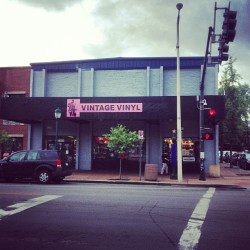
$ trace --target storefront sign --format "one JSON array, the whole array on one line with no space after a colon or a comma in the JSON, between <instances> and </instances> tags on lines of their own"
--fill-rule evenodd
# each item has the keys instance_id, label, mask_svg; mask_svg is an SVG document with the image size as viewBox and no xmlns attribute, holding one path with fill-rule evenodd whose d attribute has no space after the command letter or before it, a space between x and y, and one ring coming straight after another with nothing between
<instances>
[{"instance_id":1,"label":"storefront sign","mask_svg":"<svg viewBox=\"0 0 250 250\"><path fill-rule=\"evenodd\" d=\"M67 117L80 117L80 113L82 112L86 113L107 112L115 112L113 113L122 112L141 112L143 111L143 107L142 103L80 103L80 99L68 99L67 102Z\"/></svg>"},{"instance_id":2,"label":"storefront sign","mask_svg":"<svg viewBox=\"0 0 250 250\"><path fill-rule=\"evenodd\" d=\"M195 157L183 157L183 162L195 162Z\"/></svg>"}]
</instances>

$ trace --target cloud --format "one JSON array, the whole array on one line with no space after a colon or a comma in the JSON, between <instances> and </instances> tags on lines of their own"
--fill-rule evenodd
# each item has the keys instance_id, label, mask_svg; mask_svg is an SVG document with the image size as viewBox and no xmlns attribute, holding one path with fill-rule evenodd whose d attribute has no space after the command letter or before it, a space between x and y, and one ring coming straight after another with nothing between
<instances>
[{"instance_id":1,"label":"cloud","mask_svg":"<svg viewBox=\"0 0 250 250\"><path fill-rule=\"evenodd\" d=\"M97 27L103 35L102 43L91 45L87 48L88 53L96 57L136 56L176 56L176 26L177 12L176 5L177 1L171 0L107 0L105 1L99 1L94 13ZM180 28L180 48L181 56L204 56L209 26L213 26L215 1L198 1L182 0L183 8L181 11ZM250 41L250 34L249 30L250 22L250 18L249 11L250 1L246 0L231 0L231 10L235 10L238 12L237 19L237 34L234 42L229 44L229 54L234 57L244 59L237 62L240 69L245 67L246 58L243 55ZM221 25L222 27L224 8L216 11L216 33L220 34L222 32ZM225 8L229 6L229 1L223 0L217 0L217 7ZM214 57L218 55L218 43L212 45L214 53Z\"/></svg>"},{"instance_id":2,"label":"cloud","mask_svg":"<svg viewBox=\"0 0 250 250\"><path fill-rule=\"evenodd\" d=\"M176 29L177 13L176 4L179 0L70 0L8 0L12 2L18 2L30 6L45 10L51 14L56 14L67 15L73 8L86 13L79 17L82 19L76 22L79 34L83 34L84 39L74 41L82 48L82 53L78 53L89 58L116 57L139 57L176 56ZM203 1L199 0L180 0L184 4L181 11L180 28L180 56L204 56L209 26L213 26L215 0L209 0ZM231 0L231 10L235 10L238 12L237 19L237 33L234 42L229 44L229 54L237 59L237 66L240 74L244 72L246 80L250 79L250 72L247 68L249 55L250 31L249 33L250 21L250 0ZM216 11L216 33L220 35L223 18L224 8ZM217 7L226 8L229 4L229 0L217 0ZM218 43L212 45L214 57L218 55ZM86 15L94 22L90 25L85 25ZM91 28L96 35L90 35ZM67 16L69 24L72 18ZM86 6L91 3L91 10Z\"/></svg>"},{"instance_id":3,"label":"cloud","mask_svg":"<svg viewBox=\"0 0 250 250\"><path fill-rule=\"evenodd\" d=\"M100 30L104 35L103 43L89 49L97 55L101 51L108 56L117 52L129 51L133 55L136 47L139 55L142 53L146 56L164 56L175 55L176 37L176 27L177 11L175 1L157 0L147 0L143 1L139 0L106 0L98 5L94 14L97 19L96 24ZM208 28L213 19L211 15L213 11L213 3L205 1L198 5L192 1L185 1L188 3L186 7L184 2L184 6L181 15L180 29L181 33L180 37L183 47L183 51L186 55L197 53L204 50L207 33Z\"/></svg>"},{"instance_id":4,"label":"cloud","mask_svg":"<svg viewBox=\"0 0 250 250\"><path fill-rule=\"evenodd\" d=\"M83 2L83 0L9 0L12 1L23 3L27 5L39 8L42 8L49 11L62 11L68 7L69 7L77 3Z\"/></svg>"}]
</instances>

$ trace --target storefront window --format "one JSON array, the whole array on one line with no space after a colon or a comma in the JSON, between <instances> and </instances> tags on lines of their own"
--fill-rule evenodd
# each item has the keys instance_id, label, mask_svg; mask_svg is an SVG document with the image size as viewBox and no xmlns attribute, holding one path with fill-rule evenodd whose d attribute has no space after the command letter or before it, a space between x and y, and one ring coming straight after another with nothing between
<instances>
[{"instance_id":1,"label":"storefront window","mask_svg":"<svg viewBox=\"0 0 250 250\"><path fill-rule=\"evenodd\" d=\"M194 145L195 145L194 141L190 138L183 138L182 143L182 156L194 156Z\"/></svg>"},{"instance_id":2,"label":"storefront window","mask_svg":"<svg viewBox=\"0 0 250 250\"><path fill-rule=\"evenodd\" d=\"M198 138L183 138L182 141L182 157L184 162L193 162L197 161L199 154L199 145ZM163 153L171 153L172 138L164 138L163 141Z\"/></svg>"},{"instance_id":3,"label":"storefront window","mask_svg":"<svg viewBox=\"0 0 250 250\"><path fill-rule=\"evenodd\" d=\"M110 152L107 146L108 139L102 136L96 136L94 137L93 138L93 160L98 159L114 159L119 157L112 152ZM124 155L123 159L126 159L132 161L138 161L140 156L140 149L139 145L133 149L128 152L128 154ZM142 161L145 161L145 139L142 146Z\"/></svg>"},{"instance_id":4,"label":"storefront window","mask_svg":"<svg viewBox=\"0 0 250 250\"><path fill-rule=\"evenodd\" d=\"M76 161L76 137L72 136L64 136L58 138L58 146L59 150L63 151L68 158L68 160L73 164L71 165L75 167ZM55 137L53 136L47 136L45 139L45 149L52 150L56 149L55 148Z\"/></svg>"},{"instance_id":5,"label":"storefront window","mask_svg":"<svg viewBox=\"0 0 250 250\"><path fill-rule=\"evenodd\" d=\"M111 153L110 153L107 147L107 139L101 136L97 136L93 138L93 159L105 159L112 158L115 156Z\"/></svg>"}]
</instances>

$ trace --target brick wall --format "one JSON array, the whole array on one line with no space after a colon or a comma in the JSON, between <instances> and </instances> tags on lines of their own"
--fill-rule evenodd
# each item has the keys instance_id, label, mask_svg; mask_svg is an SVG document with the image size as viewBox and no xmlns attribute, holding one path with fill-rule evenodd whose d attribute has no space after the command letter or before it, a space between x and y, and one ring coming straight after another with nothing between
<instances>
[{"instance_id":1,"label":"brick wall","mask_svg":"<svg viewBox=\"0 0 250 250\"><path fill-rule=\"evenodd\" d=\"M29 96L30 92L29 90L30 88L30 67L7 67L3 68L0 68L0 95L3 96L4 92L10 93L22 93L26 95L24 96ZM24 124L18 124L6 122L0 119L0 130L6 131L9 135L13 135L13 137L22 137L23 139L23 149L27 149L28 145L28 125Z\"/></svg>"}]
</instances>

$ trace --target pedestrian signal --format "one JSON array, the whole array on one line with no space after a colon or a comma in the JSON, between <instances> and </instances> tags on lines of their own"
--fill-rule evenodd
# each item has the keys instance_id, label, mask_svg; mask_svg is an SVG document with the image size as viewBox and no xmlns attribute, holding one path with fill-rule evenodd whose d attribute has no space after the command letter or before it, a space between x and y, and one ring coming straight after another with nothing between
<instances>
[{"instance_id":1,"label":"pedestrian signal","mask_svg":"<svg viewBox=\"0 0 250 250\"><path fill-rule=\"evenodd\" d=\"M202 139L205 140L213 140L214 135L212 134L214 133L212 133L206 132L208 133L203 133L202 135Z\"/></svg>"}]
</instances>

